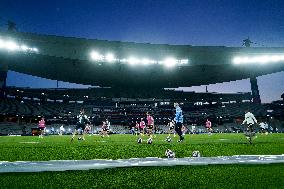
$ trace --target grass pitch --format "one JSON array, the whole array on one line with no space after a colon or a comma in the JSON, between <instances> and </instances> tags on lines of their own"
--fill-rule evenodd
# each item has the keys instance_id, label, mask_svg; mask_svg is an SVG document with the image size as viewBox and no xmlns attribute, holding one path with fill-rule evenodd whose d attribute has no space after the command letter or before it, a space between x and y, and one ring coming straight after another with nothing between
<instances>
[{"instance_id":1,"label":"grass pitch","mask_svg":"<svg viewBox=\"0 0 284 189\"><path fill-rule=\"evenodd\" d=\"M256 155L275 155L284 154L284 134L274 134L264 135L258 134L251 146L243 134L216 134L211 136L205 135L186 135L185 141L181 143L177 143L178 138L173 138L171 144L165 141L166 135L156 135L153 144L146 144L147 136L143 136L143 144L137 144L137 137L132 135L114 135L104 138L97 136L87 136L85 141L74 140L74 142L70 142L71 136L48 136L42 139L35 137L0 137L0 161L28 161L81 159L120 159L138 157L164 157L165 150L169 148L175 152L177 157L190 157L193 150L199 150L202 156ZM145 167L123 168L99 170L81 171L52 172L36 173L16 173L0 174L0 188L108 188L219 188L284 188L284 164L272 164L270 165L221 165L199 166L153 167Z\"/></svg>"},{"instance_id":2,"label":"grass pitch","mask_svg":"<svg viewBox=\"0 0 284 189\"><path fill-rule=\"evenodd\" d=\"M258 134L257 138L254 139L252 145L248 144L247 140L243 134L217 134L210 136L204 134L202 135L186 135L185 140L181 143L177 143L178 137L172 137L172 142L166 142L165 140L167 135L157 135L153 140L153 144L147 144L146 141L149 136L144 136L142 145L137 143L137 137L132 135L113 135L109 137L102 138L98 136L86 136L86 141L80 141L76 139L72 142L70 140L72 136L47 136L42 139L30 136L20 137L0 137L0 161L24 161L57 160L78 160L101 159L121 159L137 157L164 157L165 150L169 148L175 152L177 157L192 157L192 151L199 150L202 156L220 156L243 155L275 155L284 154L284 134L274 134L264 135Z\"/></svg>"}]
</instances>

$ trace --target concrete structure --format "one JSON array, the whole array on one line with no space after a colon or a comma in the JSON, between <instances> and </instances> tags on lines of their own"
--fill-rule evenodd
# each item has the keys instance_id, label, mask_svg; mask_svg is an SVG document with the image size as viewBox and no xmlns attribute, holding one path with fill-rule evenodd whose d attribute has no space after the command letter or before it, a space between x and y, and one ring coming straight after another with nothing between
<instances>
[{"instance_id":1,"label":"concrete structure","mask_svg":"<svg viewBox=\"0 0 284 189\"><path fill-rule=\"evenodd\" d=\"M95 86L126 88L148 87L155 88L165 88L186 87L204 85L236 80L251 78L252 90L255 102L260 102L257 84L255 77L284 70L284 48L247 48L216 46L201 46L179 45L155 44L147 44L115 41L97 40L93 40L78 38L44 35L16 32L0 32L0 40L10 43L9 49L1 49L1 41L0 42L0 65L6 63L7 68L14 71L50 79L83 84L89 84ZM5 79L5 74L2 73L1 80Z\"/></svg>"}]
</instances>

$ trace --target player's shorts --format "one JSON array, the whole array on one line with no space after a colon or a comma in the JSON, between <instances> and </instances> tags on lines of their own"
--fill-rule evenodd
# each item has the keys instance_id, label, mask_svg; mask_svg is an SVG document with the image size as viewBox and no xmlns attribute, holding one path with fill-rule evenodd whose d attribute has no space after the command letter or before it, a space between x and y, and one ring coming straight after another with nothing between
<instances>
[{"instance_id":1,"label":"player's shorts","mask_svg":"<svg viewBox=\"0 0 284 189\"><path fill-rule=\"evenodd\" d=\"M108 131L108 128L102 128L102 131Z\"/></svg>"},{"instance_id":2,"label":"player's shorts","mask_svg":"<svg viewBox=\"0 0 284 189\"><path fill-rule=\"evenodd\" d=\"M77 123L76 128L76 130L82 129L80 130L85 130L85 126L86 128L85 124L79 123Z\"/></svg>"},{"instance_id":3,"label":"player's shorts","mask_svg":"<svg viewBox=\"0 0 284 189\"><path fill-rule=\"evenodd\" d=\"M181 131L182 125L182 123L181 122L177 122L175 125L175 131L178 131L176 132Z\"/></svg>"},{"instance_id":4,"label":"player's shorts","mask_svg":"<svg viewBox=\"0 0 284 189\"><path fill-rule=\"evenodd\" d=\"M169 130L174 130L174 126L170 126L172 127L169 127Z\"/></svg>"},{"instance_id":5,"label":"player's shorts","mask_svg":"<svg viewBox=\"0 0 284 189\"><path fill-rule=\"evenodd\" d=\"M146 127L150 130L152 130L154 128L153 125L149 125Z\"/></svg>"},{"instance_id":6,"label":"player's shorts","mask_svg":"<svg viewBox=\"0 0 284 189\"><path fill-rule=\"evenodd\" d=\"M248 137L252 137L256 136L256 133L254 132L249 132L247 131L243 133L246 135L244 136Z\"/></svg>"},{"instance_id":7,"label":"player's shorts","mask_svg":"<svg viewBox=\"0 0 284 189\"><path fill-rule=\"evenodd\" d=\"M251 130L252 132L253 128L253 123L252 125L251 123L247 125L247 130Z\"/></svg>"},{"instance_id":8,"label":"player's shorts","mask_svg":"<svg viewBox=\"0 0 284 189\"><path fill-rule=\"evenodd\" d=\"M142 131L144 130L144 126L143 128L141 127L139 127L139 130Z\"/></svg>"}]
</instances>

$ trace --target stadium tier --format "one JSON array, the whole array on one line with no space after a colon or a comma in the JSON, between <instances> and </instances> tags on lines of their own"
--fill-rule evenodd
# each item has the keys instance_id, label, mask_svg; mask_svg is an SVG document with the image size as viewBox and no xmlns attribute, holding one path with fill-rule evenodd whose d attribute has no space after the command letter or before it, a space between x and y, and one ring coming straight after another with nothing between
<instances>
[{"instance_id":1,"label":"stadium tier","mask_svg":"<svg viewBox=\"0 0 284 189\"><path fill-rule=\"evenodd\" d=\"M250 93L221 94L219 93L200 93L166 90L157 91L148 94L150 98L146 98L139 93L132 93L130 98L127 93L119 98L113 97L113 89L108 88L104 89L99 88L83 89L43 89L13 88L9 87L7 90L7 98L0 100L0 121L4 123L18 123L21 125L31 125L36 124L43 115L47 121L47 125L54 125L56 129L58 124L64 124L65 126L73 128L77 121L76 117L83 108L94 126L99 126L104 119L109 119L114 126L113 133L129 133L129 129L146 116L146 112L151 112L155 120L155 124L160 126L160 130L165 132L165 127L174 116L174 112L173 103L177 101L181 103L184 113L185 124L189 126L194 125L198 127L203 127L206 119L208 118L212 121L213 125L223 132L228 131L238 130L236 124L240 123L245 111L249 109L259 120L268 120L272 117L282 121L284 116L283 101L276 101L270 104L256 104L251 102L251 97ZM2 133L10 133L5 128ZM230 126L221 127L228 124ZM200 132L204 132L201 128Z\"/></svg>"}]
</instances>

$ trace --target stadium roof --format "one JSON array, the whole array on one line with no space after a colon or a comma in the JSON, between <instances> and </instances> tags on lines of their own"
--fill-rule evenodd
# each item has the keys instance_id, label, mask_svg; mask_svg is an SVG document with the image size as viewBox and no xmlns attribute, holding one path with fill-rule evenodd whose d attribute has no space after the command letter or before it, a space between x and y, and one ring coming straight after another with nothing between
<instances>
[{"instance_id":1,"label":"stadium roof","mask_svg":"<svg viewBox=\"0 0 284 189\"><path fill-rule=\"evenodd\" d=\"M96 86L113 87L145 87L149 86L162 88L173 87L184 87L204 85L249 78L281 71L284 70L284 47L264 48L250 48L215 46L198 46L138 43L114 41L84 39L80 38L45 35L17 32L0 32L0 62L6 64L10 70L50 79Z\"/></svg>"}]
</instances>

